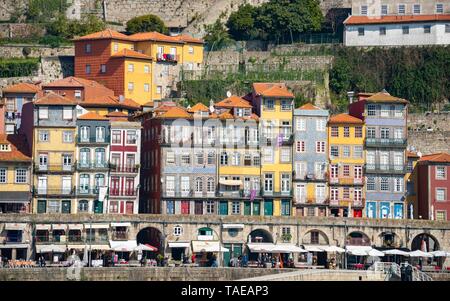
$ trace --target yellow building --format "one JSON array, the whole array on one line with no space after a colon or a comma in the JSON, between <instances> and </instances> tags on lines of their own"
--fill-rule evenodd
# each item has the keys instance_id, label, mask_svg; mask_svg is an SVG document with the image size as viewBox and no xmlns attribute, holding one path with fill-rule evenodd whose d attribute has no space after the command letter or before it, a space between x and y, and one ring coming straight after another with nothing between
<instances>
[{"instance_id":1,"label":"yellow building","mask_svg":"<svg viewBox=\"0 0 450 301\"><path fill-rule=\"evenodd\" d=\"M328 124L329 158L330 160L329 168L330 202L330 209L331 215L345 217L362 217L362 213L364 206L364 177L363 173L365 160L364 157L364 147L365 131L363 121L347 114L341 114L330 117Z\"/></svg>"},{"instance_id":2,"label":"yellow building","mask_svg":"<svg viewBox=\"0 0 450 301\"><path fill-rule=\"evenodd\" d=\"M76 114L75 113L76 102L52 92L49 92L43 97L34 102L33 164L34 164L34 184L33 213L68 213L75 212L75 202L74 175Z\"/></svg>"},{"instance_id":3,"label":"yellow building","mask_svg":"<svg viewBox=\"0 0 450 301\"><path fill-rule=\"evenodd\" d=\"M293 108L293 101L294 95L288 91L286 85L279 83L253 83L252 100L255 112L260 118L259 127L260 131L261 171L262 192L264 200L264 215L288 216L293 214L292 199L292 145L293 141L292 132Z\"/></svg>"},{"instance_id":4,"label":"yellow building","mask_svg":"<svg viewBox=\"0 0 450 301\"><path fill-rule=\"evenodd\" d=\"M412 219L418 219L419 214L417 209L418 207L418 200L417 196L418 190L418 172L416 168L417 163L421 156L417 153L407 151L406 155L407 157L407 167L405 177L406 193L407 191L406 198L406 206L407 218Z\"/></svg>"},{"instance_id":5,"label":"yellow building","mask_svg":"<svg viewBox=\"0 0 450 301\"><path fill-rule=\"evenodd\" d=\"M142 105L150 101L157 100L170 96L175 82L182 70L200 70L203 59L203 41L186 35L168 36L156 32L138 33L128 36L112 30L108 29L103 31L91 34L74 39L75 47L75 76L97 80L114 91L116 95L123 95L134 100Z\"/></svg>"},{"instance_id":6,"label":"yellow building","mask_svg":"<svg viewBox=\"0 0 450 301\"><path fill-rule=\"evenodd\" d=\"M219 194L219 214L224 215L262 215L262 210L261 206L262 202L260 186L261 177L260 160L260 155L258 147L258 116L252 112L252 105L246 100L237 96L231 96L215 104L215 113L221 122L219 134L220 143L219 144L218 180Z\"/></svg>"},{"instance_id":7,"label":"yellow building","mask_svg":"<svg viewBox=\"0 0 450 301\"><path fill-rule=\"evenodd\" d=\"M28 213L30 209L31 193L30 195L31 188L30 184L31 176L31 159L29 152L27 141L25 136L16 134L12 134L8 135L4 134L0 134L0 213Z\"/></svg>"}]
</instances>

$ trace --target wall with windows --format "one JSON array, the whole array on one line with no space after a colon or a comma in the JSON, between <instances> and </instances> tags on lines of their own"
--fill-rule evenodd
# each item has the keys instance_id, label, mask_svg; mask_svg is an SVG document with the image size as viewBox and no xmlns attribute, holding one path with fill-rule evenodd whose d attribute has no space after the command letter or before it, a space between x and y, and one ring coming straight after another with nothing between
<instances>
[{"instance_id":1,"label":"wall with windows","mask_svg":"<svg viewBox=\"0 0 450 301\"><path fill-rule=\"evenodd\" d=\"M125 97L133 100L142 105L152 100L152 91L153 87L152 78L152 64L151 60L134 59L130 58L126 58L124 61L124 68L125 94L124 92Z\"/></svg>"},{"instance_id":2,"label":"wall with windows","mask_svg":"<svg viewBox=\"0 0 450 301\"><path fill-rule=\"evenodd\" d=\"M394 15L428 14L450 13L450 5L448 1L440 0L379 0L370 2L366 0L352 0L352 15L365 15L369 16Z\"/></svg>"}]
</instances>

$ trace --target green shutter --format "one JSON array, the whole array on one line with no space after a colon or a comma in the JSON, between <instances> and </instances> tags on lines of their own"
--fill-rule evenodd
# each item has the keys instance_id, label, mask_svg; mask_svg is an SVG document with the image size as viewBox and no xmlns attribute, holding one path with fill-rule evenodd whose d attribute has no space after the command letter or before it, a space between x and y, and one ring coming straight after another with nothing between
<instances>
[{"instance_id":1,"label":"green shutter","mask_svg":"<svg viewBox=\"0 0 450 301\"><path fill-rule=\"evenodd\" d=\"M233 244L233 253L235 257L238 257L242 255L242 245L240 244Z\"/></svg>"},{"instance_id":2,"label":"green shutter","mask_svg":"<svg viewBox=\"0 0 450 301\"><path fill-rule=\"evenodd\" d=\"M38 200L37 207L37 213L46 213L46 200Z\"/></svg>"},{"instance_id":3,"label":"green shutter","mask_svg":"<svg viewBox=\"0 0 450 301\"><path fill-rule=\"evenodd\" d=\"M264 215L267 216L272 216L273 214L273 201L271 200L265 200L264 203Z\"/></svg>"},{"instance_id":4,"label":"green shutter","mask_svg":"<svg viewBox=\"0 0 450 301\"><path fill-rule=\"evenodd\" d=\"M71 201L69 200L66 200L62 201L62 213L66 213L67 214L71 212Z\"/></svg>"},{"instance_id":5,"label":"green shutter","mask_svg":"<svg viewBox=\"0 0 450 301\"><path fill-rule=\"evenodd\" d=\"M244 202L244 215L251 215L251 203L249 202Z\"/></svg>"},{"instance_id":6,"label":"green shutter","mask_svg":"<svg viewBox=\"0 0 450 301\"><path fill-rule=\"evenodd\" d=\"M103 213L103 202L101 202L97 200L95 200L94 203L94 213L99 214Z\"/></svg>"},{"instance_id":7,"label":"green shutter","mask_svg":"<svg viewBox=\"0 0 450 301\"><path fill-rule=\"evenodd\" d=\"M231 257L232 244L231 246L231 244L224 244L224 248L226 248L230 250L227 252L223 252L223 265L226 267L228 267Z\"/></svg>"},{"instance_id":8,"label":"green shutter","mask_svg":"<svg viewBox=\"0 0 450 301\"><path fill-rule=\"evenodd\" d=\"M258 201L254 201L253 204L253 215L255 216L259 216L260 214L260 202Z\"/></svg>"},{"instance_id":9,"label":"green shutter","mask_svg":"<svg viewBox=\"0 0 450 301\"><path fill-rule=\"evenodd\" d=\"M220 205L219 212L220 215L228 215L228 202L226 201L220 201Z\"/></svg>"}]
</instances>

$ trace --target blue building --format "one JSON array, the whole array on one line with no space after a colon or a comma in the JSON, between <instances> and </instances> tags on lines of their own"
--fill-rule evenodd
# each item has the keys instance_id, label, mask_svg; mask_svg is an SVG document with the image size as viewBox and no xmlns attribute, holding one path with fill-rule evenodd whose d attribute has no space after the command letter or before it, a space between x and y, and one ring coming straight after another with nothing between
<instances>
[{"instance_id":1,"label":"blue building","mask_svg":"<svg viewBox=\"0 0 450 301\"><path fill-rule=\"evenodd\" d=\"M366 179L365 183L366 193L366 216L370 218L391 218L402 219L405 215L405 184L404 180L406 172L407 123L407 100L392 96L385 91L376 94L360 93L356 102L350 104L349 109L350 114L365 121L366 127L365 153L366 161L365 171Z\"/></svg>"},{"instance_id":2,"label":"blue building","mask_svg":"<svg viewBox=\"0 0 450 301\"><path fill-rule=\"evenodd\" d=\"M327 178L326 174L328 161L327 128L327 123L329 116L329 112L313 105L309 103L299 108L294 110L294 141L293 158L294 170L293 174L294 196L294 204L297 216L327 216L327 202L328 191Z\"/></svg>"}]
</instances>

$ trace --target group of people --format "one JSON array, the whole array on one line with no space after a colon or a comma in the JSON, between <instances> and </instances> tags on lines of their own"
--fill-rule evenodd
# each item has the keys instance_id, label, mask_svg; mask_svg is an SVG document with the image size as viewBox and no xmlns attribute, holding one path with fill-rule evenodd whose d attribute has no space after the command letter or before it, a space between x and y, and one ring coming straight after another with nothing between
<instances>
[{"instance_id":1,"label":"group of people","mask_svg":"<svg viewBox=\"0 0 450 301\"><path fill-rule=\"evenodd\" d=\"M291 257L286 258L280 254L265 254L260 253L258 256L258 267L262 267L264 268L270 266L273 268L291 268L295 267L293 258Z\"/></svg>"},{"instance_id":2,"label":"group of people","mask_svg":"<svg viewBox=\"0 0 450 301\"><path fill-rule=\"evenodd\" d=\"M241 255L237 257L232 257L229 262L228 266L231 267L248 267L248 256L246 255Z\"/></svg>"}]
</instances>

